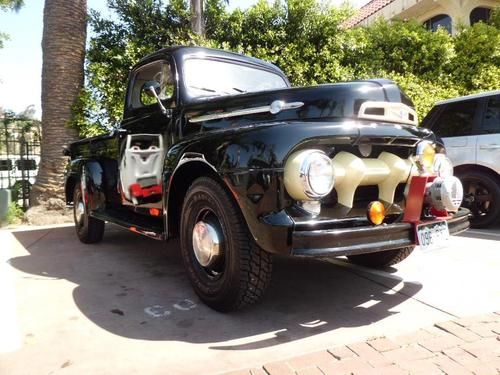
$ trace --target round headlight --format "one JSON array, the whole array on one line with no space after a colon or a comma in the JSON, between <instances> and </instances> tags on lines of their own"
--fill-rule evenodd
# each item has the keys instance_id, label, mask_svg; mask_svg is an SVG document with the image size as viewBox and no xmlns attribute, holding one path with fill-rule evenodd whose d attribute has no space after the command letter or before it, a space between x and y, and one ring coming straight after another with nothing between
<instances>
[{"instance_id":1,"label":"round headlight","mask_svg":"<svg viewBox=\"0 0 500 375\"><path fill-rule=\"evenodd\" d=\"M446 155L442 154L436 154L433 165L434 174L435 172L438 176L443 178L453 176L453 165L451 161Z\"/></svg>"},{"instance_id":2,"label":"round headlight","mask_svg":"<svg viewBox=\"0 0 500 375\"><path fill-rule=\"evenodd\" d=\"M304 150L293 154L289 157L285 166L284 180L287 191L295 200L318 200L330 193L334 184L334 174L331 160L325 153L320 150Z\"/></svg>"},{"instance_id":3,"label":"round headlight","mask_svg":"<svg viewBox=\"0 0 500 375\"><path fill-rule=\"evenodd\" d=\"M416 153L416 161L420 171L424 173L428 173L432 172L434 160L436 153L434 144L428 141L422 141L417 144Z\"/></svg>"},{"instance_id":4,"label":"round headlight","mask_svg":"<svg viewBox=\"0 0 500 375\"><path fill-rule=\"evenodd\" d=\"M301 166L300 175L302 177L303 181L304 192L311 198L319 198L325 196L331 191L334 182L332 164L331 160L321 151L316 151L310 153L304 160Z\"/></svg>"}]
</instances>

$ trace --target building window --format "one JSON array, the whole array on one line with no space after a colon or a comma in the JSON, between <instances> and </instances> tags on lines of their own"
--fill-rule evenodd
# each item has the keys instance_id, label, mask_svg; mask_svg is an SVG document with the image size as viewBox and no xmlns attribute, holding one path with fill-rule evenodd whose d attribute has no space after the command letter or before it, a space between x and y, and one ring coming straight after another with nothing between
<instances>
[{"instance_id":1,"label":"building window","mask_svg":"<svg viewBox=\"0 0 500 375\"><path fill-rule=\"evenodd\" d=\"M476 7L471 11L470 16L470 24L471 26L476 23L479 22L485 22L489 21L491 14L491 9L483 7Z\"/></svg>"},{"instance_id":2,"label":"building window","mask_svg":"<svg viewBox=\"0 0 500 375\"><path fill-rule=\"evenodd\" d=\"M433 17L424 22L424 26L429 30L434 32L438 30L439 27L441 27L448 31L451 35L452 27L452 21L451 17L445 14L441 14Z\"/></svg>"}]
</instances>

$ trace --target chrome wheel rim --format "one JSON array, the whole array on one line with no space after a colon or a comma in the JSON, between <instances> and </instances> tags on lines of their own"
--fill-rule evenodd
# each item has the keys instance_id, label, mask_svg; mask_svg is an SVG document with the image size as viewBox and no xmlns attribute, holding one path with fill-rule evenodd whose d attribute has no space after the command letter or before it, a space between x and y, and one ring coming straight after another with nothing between
<instances>
[{"instance_id":1,"label":"chrome wheel rim","mask_svg":"<svg viewBox=\"0 0 500 375\"><path fill-rule=\"evenodd\" d=\"M193 248L195 256L199 264L204 267L209 267L217 261L221 253L221 238L214 226L200 219L195 225L193 229L192 240Z\"/></svg>"},{"instance_id":2,"label":"chrome wheel rim","mask_svg":"<svg viewBox=\"0 0 500 375\"><path fill-rule=\"evenodd\" d=\"M84 222L85 211L85 207L83 201L82 202L81 198L75 206L75 220L78 226L82 226Z\"/></svg>"},{"instance_id":3,"label":"chrome wheel rim","mask_svg":"<svg viewBox=\"0 0 500 375\"><path fill-rule=\"evenodd\" d=\"M225 233L218 217L210 207L204 206L198 212L195 218L191 238L192 244L193 260L196 264L196 268L212 281L219 280L224 273L226 264L225 247Z\"/></svg>"}]
</instances>

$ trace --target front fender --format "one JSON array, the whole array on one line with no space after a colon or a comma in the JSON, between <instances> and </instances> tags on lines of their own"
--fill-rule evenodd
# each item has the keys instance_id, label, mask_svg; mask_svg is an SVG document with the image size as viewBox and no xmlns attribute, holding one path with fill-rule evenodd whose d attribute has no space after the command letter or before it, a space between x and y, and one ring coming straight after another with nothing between
<instances>
[{"instance_id":1,"label":"front fender","mask_svg":"<svg viewBox=\"0 0 500 375\"><path fill-rule=\"evenodd\" d=\"M183 142L170 149L166 159L164 183L166 187L166 206L178 204L171 199L172 192L177 192L176 185L187 181L178 181L176 177L182 169L183 179L187 178L192 182L196 178L208 174L216 178L221 182L237 204L253 238L260 247L269 252L289 253L290 247L288 230L281 227L274 228L260 221L264 216L279 209L284 204L285 196L282 180L283 170L277 157L272 144L267 147L263 139L259 139L256 132L248 132L245 136L241 134L220 134L216 135L208 134L202 137L194 137L188 142ZM280 153L283 160L287 146ZM174 211L168 209L169 214ZM187 187L182 190L187 192ZM186 173L187 169L191 171Z\"/></svg>"}]
</instances>

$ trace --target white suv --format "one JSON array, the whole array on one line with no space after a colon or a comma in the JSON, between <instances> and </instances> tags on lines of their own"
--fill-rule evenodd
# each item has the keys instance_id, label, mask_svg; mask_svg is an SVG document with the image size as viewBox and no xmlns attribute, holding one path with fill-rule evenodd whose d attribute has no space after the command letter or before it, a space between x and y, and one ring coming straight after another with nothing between
<instances>
[{"instance_id":1,"label":"white suv","mask_svg":"<svg viewBox=\"0 0 500 375\"><path fill-rule=\"evenodd\" d=\"M456 174L462 181L464 188L464 197L463 206L469 208L474 216L471 222L472 227L483 227L491 225L500 220L500 90L461 97L439 102L435 105L422 122L422 126L430 129L443 139L447 152L454 165Z\"/></svg>"}]
</instances>

